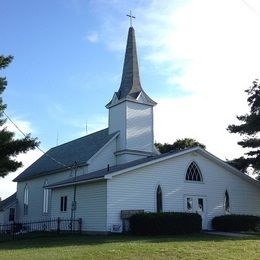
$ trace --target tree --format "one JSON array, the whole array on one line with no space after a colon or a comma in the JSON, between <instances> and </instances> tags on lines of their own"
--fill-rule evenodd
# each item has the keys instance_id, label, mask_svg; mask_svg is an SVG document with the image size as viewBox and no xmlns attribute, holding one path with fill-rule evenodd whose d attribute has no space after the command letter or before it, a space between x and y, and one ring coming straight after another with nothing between
<instances>
[{"instance_id":1,"label":"tree","mask_svg":"<svg viewBox=\"0 0 260 260\"><path fill-rule=\"evenodd\" d=\"M242 123L238 125L233 124L228 126L227 130L231 133L237 133L243 136L243 140L237 143L244 148L248 148L250 152L247 152L239 158L229 161L229 163L243 172L247 172L248 167L252 168L254 173L258 175L258 178L260 178L260 85L258 80L255 80L250 88L244 91L248 94L247 101L251 111L247 114L241 116L237 116L237 119Z\"/></svg>"},{"instance_id":2,"label":"tree","mask_svg":"<svg viewBox=\"0 0 260 260\"><path fill-rule=\"evenodd\" d=\"M173 150L177 151L185 149L199 146L204 149L207 147L203 144L202 144L194 139L190 138L184 138L182 139L177 139L173 144L165 143L163 144L159 143L155 143L155 145L160 152L162 153L166 153Z\"/></svg>"},{"instance_id":3,"label":"tree","mask_svg":"<svg viewBox=\"0 0 260 260\"><path fill-rule=\"evenodd\" d=\"M6 104L4 104L1 96L5 89L7 85L7 81L5 77L0 77L0 177L5 177L8 173L16 171L20 167L22 166L22 162L15 160L15 158L18 154L27 152L28 150L33 149L38 145L37 139L32 138L28 135L21 139L15 139L15 133L8 131L6 125L5 127L6 120L4 117L4 112L6 108ZM5 69L11 62L13 58L12 56L6 56L0 55L0 70Z\"/></svg>"}]
</instances>

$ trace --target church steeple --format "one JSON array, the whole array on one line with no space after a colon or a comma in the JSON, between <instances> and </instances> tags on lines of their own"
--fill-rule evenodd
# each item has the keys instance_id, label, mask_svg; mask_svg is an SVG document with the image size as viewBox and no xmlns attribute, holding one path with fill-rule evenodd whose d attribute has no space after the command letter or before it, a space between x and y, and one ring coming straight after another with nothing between
<instances>
[{"instance_id":1,"label":"church steeple","mask_svg":"<svg viewBox=\"0 0 260 260\"><path fill-rule=\"evenodd\" d=\"M156 103L146 94L142 88L140 80L139 69L138 63L137 52L135 36L135 29L131 26L128 31L128 35L126 48L125 55L123 70L121 82L119 90L116 92L112 100L108 103L106 107L108 108L112 105L123 99L126 99L138 102L138 98L140 98L140 93L142 96L142 100L151 105L156 105Z\"/></svg>"},{"instance_id":2,"label":"church steeple","mask_svg":"<svg viewBox=\"0 0 260 260\"><path fill-rule=\"evenodd\" d=\"M120 86L118 91L114 93L112 100L106 106L109 110L109 133L120 132L116 140L116 150L115 155L117 164L123 163L153 155L155 152L153 130L153 106L157 104L145 93L141 86L138 63L134 28L130 26L128 34L122 77ZM130 12L130 18L133 18Z\"/></svg>"}]
</instances>

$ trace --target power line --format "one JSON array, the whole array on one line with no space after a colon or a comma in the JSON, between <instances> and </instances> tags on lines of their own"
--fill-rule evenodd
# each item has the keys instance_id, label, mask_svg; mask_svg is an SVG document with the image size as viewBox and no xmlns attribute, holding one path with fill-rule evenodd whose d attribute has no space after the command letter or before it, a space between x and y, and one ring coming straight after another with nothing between
<instances>
[{"instance_id":1,"label":"power line","mask_svg":"<svg viewBox=\"0 0 260 260\"><path fill-rule=\"evenodd\" d=\"M42 152L44 155L48 157L55 162L60 165L66 168L71 169L73 168L69 166L68 166L61 162L57 160L41 149L39 145L36 146L38 150ZM2 111L3 113L6 117L15 127L26 139L29 136L25 134L18 126L5 112L6 111Z\"/></svg>"},{"instance_id":2,"label":"power line","mask_svg":"<svg viewBox=\"0 0 260 260\"><path fill-rule=\"evenodd\" d=\"M3 113L7 118L17 129L24 137L28 137L27 136L17 125L5 112L6 111L2 111Z\"/></svg>"}]
</instances>

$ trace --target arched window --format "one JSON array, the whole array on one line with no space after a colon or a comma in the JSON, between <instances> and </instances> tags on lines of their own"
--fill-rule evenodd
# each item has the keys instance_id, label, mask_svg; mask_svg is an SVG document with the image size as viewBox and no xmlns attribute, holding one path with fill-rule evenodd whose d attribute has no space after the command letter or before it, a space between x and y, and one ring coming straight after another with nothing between
<instances>
[{"instance_id":1,"label":"arched window","mask_svg":"<svg viewBox=\"0 0 260 260\"><path fill-rule=\"evenodd\" d=\"M29 200L28 199L29 191L27 183L24 189L24 215L28 215L28 202Z\"/></svg>"},{"instance_id":2,"label":"arched window","mask_svg":"<svg viewBox=\"0 0 260 260\"><path fill-rule=\"evenodd\" d=\"M162 212L162 191L160 185L157 187L156 194L156 205L157 213Z\"/></svg>"},{"instance_id":3,"label":"arched window","mask_svg":"<svg viewBox=\"0 0 260 260\"><path fill-rule=\"evenodd\" d=\"M49 190L47 188L43 188L43 213L48 213L48 204ZM47 180L45 180L44 185L45 186L47 186L48 183Z\"/></svg>"},{"instance_id":4,"label":"arched window","mask_svg":"<svg viewBox=\"0 0 260 260\"><path fill-rule=\"evenodd\" d=\"M230 200L228 191L226 189L225 193L224 204L225 213L230 213Z\"/></svg>"},{"instance_id":5,"label":"arched window","mask_svg":"<svg viewBox=\"0 0 260 260\"><path fill-rule=\"evenodd\" d=\"M202 182L203 180L201 172L198 166L195 162L192 162L189 166L186 172L186 180L189 181L195 181Z\"/></svg>"}]
</instances>

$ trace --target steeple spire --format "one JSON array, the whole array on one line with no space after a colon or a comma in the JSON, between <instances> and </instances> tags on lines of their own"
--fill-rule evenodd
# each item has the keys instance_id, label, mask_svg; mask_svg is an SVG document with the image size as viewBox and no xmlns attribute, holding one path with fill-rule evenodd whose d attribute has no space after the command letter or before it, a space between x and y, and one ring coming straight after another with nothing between
<instances>
[{"instance_id":1,"label":"steeple spire","mask_svg":"<svg viewBox=\"0 0 260 260\"><path fill-rule=\"evenodd\" d=\"M127 98L125 97L137 98L137 97L142 90L140 80L138 63L136 47L135 32L133 27L130 27L128 32L128 36L126 49L122 77L121 84L119 89L117 93L118 99Z\"/></svg>"},{"instance_id":2,"label":"steeple spire","mask_svg":"<svg viewBox=\"0 0 260 260\"><path fill-rule=\"evenodd\" d=\"M146 94L142 88L140 81L138 62L135 35L135 30L131 25L128 31L127 43L126 47L124 63L122 77L120 87L118 91L114 95L112 99L106 106L108 108L125 99L144 103L153 106L157 104ZM130 12L129 18L134 18ZM142 101L139 100L141 96Z\"/></svg>"}]
</instances>

